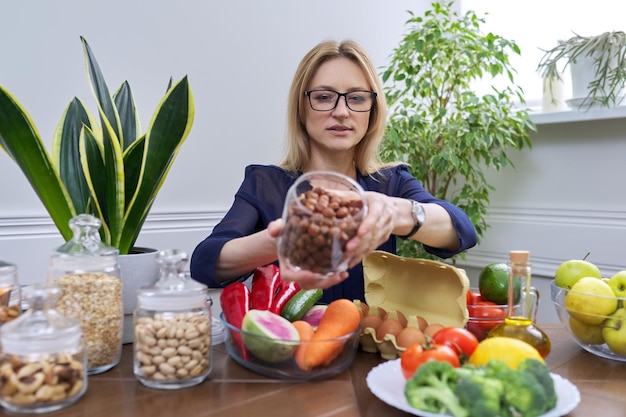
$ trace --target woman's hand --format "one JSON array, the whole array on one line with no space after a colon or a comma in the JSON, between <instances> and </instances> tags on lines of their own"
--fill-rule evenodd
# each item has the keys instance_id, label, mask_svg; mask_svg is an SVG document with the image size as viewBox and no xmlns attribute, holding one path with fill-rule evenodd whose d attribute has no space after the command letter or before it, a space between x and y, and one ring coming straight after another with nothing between
<instances>
[{"instance_id":1,"label":"woman's hand","mask_svg":"<svg viewBox=\"0 0 626 417\"><path fill-rule=\"evenodd\" d=\"M397 211L393 199L386 195L376 192L365 192L368 206L368 211L366 216L359 228L356 236L347 243L346 248L346 252L350 259L349 264L350 268L361 262L363 258L378 248L383 243L388 240L394 228L394 215Z\"/></svg>"}]
</instances>

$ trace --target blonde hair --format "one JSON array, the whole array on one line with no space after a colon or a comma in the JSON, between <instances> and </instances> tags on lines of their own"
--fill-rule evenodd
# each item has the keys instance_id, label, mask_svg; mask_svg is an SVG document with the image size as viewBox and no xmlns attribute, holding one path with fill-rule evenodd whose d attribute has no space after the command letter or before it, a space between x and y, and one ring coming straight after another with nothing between
<instances>
[{"instance_id":1,"label":"blonde hair","mask_svg":"<svg viewBox=\"0 0 626 417\"><path fill-rule=\"evenodd\" d=\"M387 113L387 105L381 82L371 59L363 47L353 40L337 41L328 40L318 44L306 54L300 63L295 73L290 89L288 102L286 149L284 159L279 166L296 174L307 166L310 158L310 140L305 127L305 108L308 104L305 92L310 81L314 76L319 67L325 62L339 57L349 59L361 68L370 86L371 90L377 93L376 101L370 113L368 130L356 147L354 160L356 168L362 175L370 175L386 165L381 162L379 155L379 147L385 133Z\"/></svg>"}]
</instances>

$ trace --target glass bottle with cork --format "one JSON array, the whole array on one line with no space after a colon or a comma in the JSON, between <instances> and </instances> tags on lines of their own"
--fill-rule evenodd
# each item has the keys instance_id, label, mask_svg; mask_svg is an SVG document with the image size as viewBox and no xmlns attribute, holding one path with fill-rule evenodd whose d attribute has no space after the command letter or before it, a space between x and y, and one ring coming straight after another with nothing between
<instances>
[{"instance_id":1,"label":"glass bottle with cork","mask_svg":"<svg viewBox=\"0 0 626 417\"><path fill-rule=\"evenodd\" d=\"M548 336L535 323L539 302L539 292L531 284L531 268L528 251L510 251L508 294L508 314L504 321L490 331L488 337L502 336L520 339L534 346L545 359L551 350L551 344Z\"/></svg>"}]
</instances>

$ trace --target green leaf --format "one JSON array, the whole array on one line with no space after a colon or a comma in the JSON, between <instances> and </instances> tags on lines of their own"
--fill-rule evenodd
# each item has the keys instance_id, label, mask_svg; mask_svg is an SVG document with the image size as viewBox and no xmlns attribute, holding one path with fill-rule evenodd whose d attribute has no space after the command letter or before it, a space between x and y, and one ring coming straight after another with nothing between
<instances>
[{"instance_id":1,"label":"green leaf","mask_svg":"<svg viewBox=\"0 0 626 417\"><path fill-rule=\"evenodd\" d=\"M15 98L0 85L0 145L10 158L14 160L20 168L45 207L61 234L66 240L70 239L73 233L69 227L69 220L76 215L69 195L59 176L33 122L27 112Z\"/></svg>"},{"instance_id":2,"label":"green leaf","mask_svg":"<svg viewBox=\"0 0 626 417\"><path fill-rule=\"evenodd\" d=\"M124 227L119 244L119 248L122 253L132 247L141 229L136 226L143 223L181 147L188 135L192 125L195 111L193 100L187 77L186 76L169 90L155 111L147 131L144 146L144 158L142 164L137 188L125 215Z\"/></svg>"},{"instance_id":3,"label":"green leaf","mask_svg":"<svg viewBox=\"0 0 626 417\"><path fill-rule=\"evenodd\" d=\"M128 82L124 82L114 94L114 102L119 114L123 140L123 144L122 149L125 150L131 145L140 134L141 128L131 88Z\"/></svg>"},{"instance_id":4,"label":"green leaf","mask_svg":"<svg viewBox=\"0 0 626 417\"><path fill-rule=\"evenodd\" d=\"M78 98L74 98L67 106L55 131L52 143L52 156L61 178L67 189L77 213L87 213L90 193L82 168L79 151L80 147L80 137L83 126L93 127L93 118Z\"/></svg>"},{"instance_id":5,"label":"green leaf","mask_svg":"<svg viewBox=\"0 0 626 417\"><path fill-rule=\"evenodd\" d=\"M87 70L91 88L93 93L97 100L100 110L99 112L101 119L106 118L113 129L114 135L118 140L123 141L122 131L120 127L120 121L118 112L111 97L108 87L95 57L85 38L81 36L85 57ZM104 119L102 123L104 126Z\"/></svg>"}]
</instances>

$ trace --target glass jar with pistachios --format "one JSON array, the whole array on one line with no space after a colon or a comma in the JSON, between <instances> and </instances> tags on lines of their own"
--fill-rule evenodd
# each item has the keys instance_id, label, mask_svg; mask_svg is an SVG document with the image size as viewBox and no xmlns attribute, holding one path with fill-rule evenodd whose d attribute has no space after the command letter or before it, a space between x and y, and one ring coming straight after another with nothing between
<instances>
[{"instance_id":1,"label":"glass jar with pistachios","mask_svg":"<svg viewBox=\"0 0 626 417\"><path fill-rule=\"evenodd\" d=\"M54 307L61 294L59 287L46 284L36 284L24 288L23 297L28 309L23 315L0 327L0 341L2 348L0 355L0 404L8 411L18 413L38 413L54 411L68 406L76 402L84 393L87 387L86 358L84 346L81 339L82 335L80 323L62 316Z\"/></svg>"},{"instance_id":2,"label":"glass jar with pistachios","mask_svg":"<svg viewBox=\"0 0 626 417\"><path fill-rule=\"evenodd\" d=\"M17 267L13 264L0 260L0 325L13 320L19 316L21 309L21 298L20 294L21 290L18 282Z\"/></svg>"},{"instance_id":3,"label":"glass jar with pistachios","mask_svg":"<svg viewBox=\"0 0 626 417\"><path fill-rule=\"evenodd\" d=\"M82 214L70 220L70 226L74 233L73 238L65 244L61 246L52 254L48 281L61 288L61 295L56 308L62 315L76 320L81 324L87 353L87 370L90 375L105 372L118 364L121 356L123 323L122 285L118 260L118 250L103 243L98 232L102 223L99 219L89 214Z\"/></svg>"},{"instance_id":4,"label":"glass jar with pistachios","mask_svg":"<svg viewBox=\"0 0 626 417\"><path fill-rule=\"evenodd\" d=\"M184 271L188 258L187 253L175 249L160 251L157 256L160 272L158 279L153 284L139 289L136 309L133 316L134 330L134 374L141 383L149 387L161 389L179 389L200 384L211 372L211 301L208 297L207 287L191 279Z\"/></svg>"}]
</instances>

